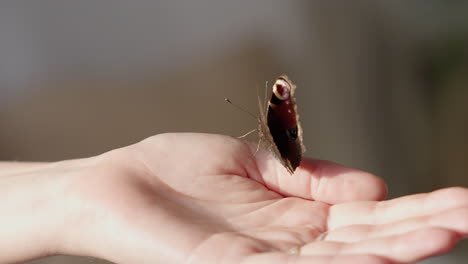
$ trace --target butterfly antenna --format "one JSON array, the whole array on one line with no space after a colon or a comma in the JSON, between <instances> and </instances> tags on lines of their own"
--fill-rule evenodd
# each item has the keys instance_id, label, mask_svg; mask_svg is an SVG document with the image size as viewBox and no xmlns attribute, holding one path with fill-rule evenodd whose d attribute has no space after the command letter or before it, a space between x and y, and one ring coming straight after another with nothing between
<instances>
[{"instance_id":1,"label":"butterfly antenna","mask_svg":"<svg viewBox=\"0 0 468 264\"><path fill-rule=\"evenodd\" d=\"M255 115L243 108L233 103L229 98L225 98L225 101L229 103L238 109L246 113L252 117L256 120L260 119ZM250 132L245 135L245 136L253 132L254 131L250 131ZM242 137L244 137L243 135Z\"/></svg>"}]
</instances>

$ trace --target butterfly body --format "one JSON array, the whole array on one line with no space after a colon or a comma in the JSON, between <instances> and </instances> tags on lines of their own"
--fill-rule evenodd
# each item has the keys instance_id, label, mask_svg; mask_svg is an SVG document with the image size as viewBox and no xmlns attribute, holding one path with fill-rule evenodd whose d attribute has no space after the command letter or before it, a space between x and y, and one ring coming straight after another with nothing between
<instances>
[{"instance_id":1,"label":"butterfly body","mask_svg":"<svg viewBox=\"0 0 468 264\"><path fill-rule=\"evenodd\" d=\"M302 157L302 154L305 150L302 138L302 128L299 122L299 117L297 113L297 107L295 103L294 94L296 87L287 76L283 75L276 79L274 83L270 100L264 109L259 99L260 111L259 129L261 138L266 143L278 160L280 160L284 167L292 174L299 165Z\"/></svg>"}]
</instances>

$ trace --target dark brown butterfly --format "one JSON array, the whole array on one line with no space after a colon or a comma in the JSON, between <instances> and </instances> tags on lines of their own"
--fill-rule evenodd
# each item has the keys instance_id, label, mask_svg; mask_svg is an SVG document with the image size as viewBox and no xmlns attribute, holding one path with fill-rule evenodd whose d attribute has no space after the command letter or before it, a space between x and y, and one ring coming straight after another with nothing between
<instances>
[{"instance_id":1,"label":"dark brown butterfly","mask_svg":"<svg viewBox=\"0 0 468 264\"><path fill-rule=\"evenodd\" d=\"M266 106L262 106L262 103L259 98L260 115L259 124L260 140L265 141L276 157L292 175L301 162L302 155L305 150L303 143L303 132L300 123L294 96L296 87L285 74L277 78L272 88L272 92L271 97Z\"/></svg>"}]
</instances>

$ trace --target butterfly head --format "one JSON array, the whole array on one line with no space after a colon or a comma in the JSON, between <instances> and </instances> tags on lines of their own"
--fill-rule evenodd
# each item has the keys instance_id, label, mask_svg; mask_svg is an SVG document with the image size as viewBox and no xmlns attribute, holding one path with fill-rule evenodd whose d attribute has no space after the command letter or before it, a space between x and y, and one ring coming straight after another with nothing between
<instances>
[{"instance_id":1,"label":"butterfly head","mask_svg":"<svg viewBox=\"0 0 468 264\"><path fill-rule=\"evenodd\" d=\"M291 95L291 85L285 80L281 78L278 78L273 86L273 92L276 97L281 100L287 100Z\"/></svg>"}]
</instances>

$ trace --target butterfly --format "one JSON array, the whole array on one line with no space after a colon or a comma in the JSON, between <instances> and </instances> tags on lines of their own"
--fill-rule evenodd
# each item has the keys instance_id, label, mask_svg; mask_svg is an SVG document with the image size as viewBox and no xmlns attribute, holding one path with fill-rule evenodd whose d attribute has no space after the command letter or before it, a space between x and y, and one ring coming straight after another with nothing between
<instances>
[{"instance_id":1,"label":"butterfly","mask_svg":"<svg viewBox=\"0 0 468 264\"><path fill-rule=\"evenodd\" d=\"M266 143L267 147L271 150L276 158L280 161L290 174L293 174L295 170L300 164L305 148L303 142L303 131L300 123L294 96L296 87L286 75L281 75L276 80L272 88L271 98L267 104L261 102L260 97L258 98L260 111L259 122L259 132L260 140Z\"/></svg>"}]
</instances>

